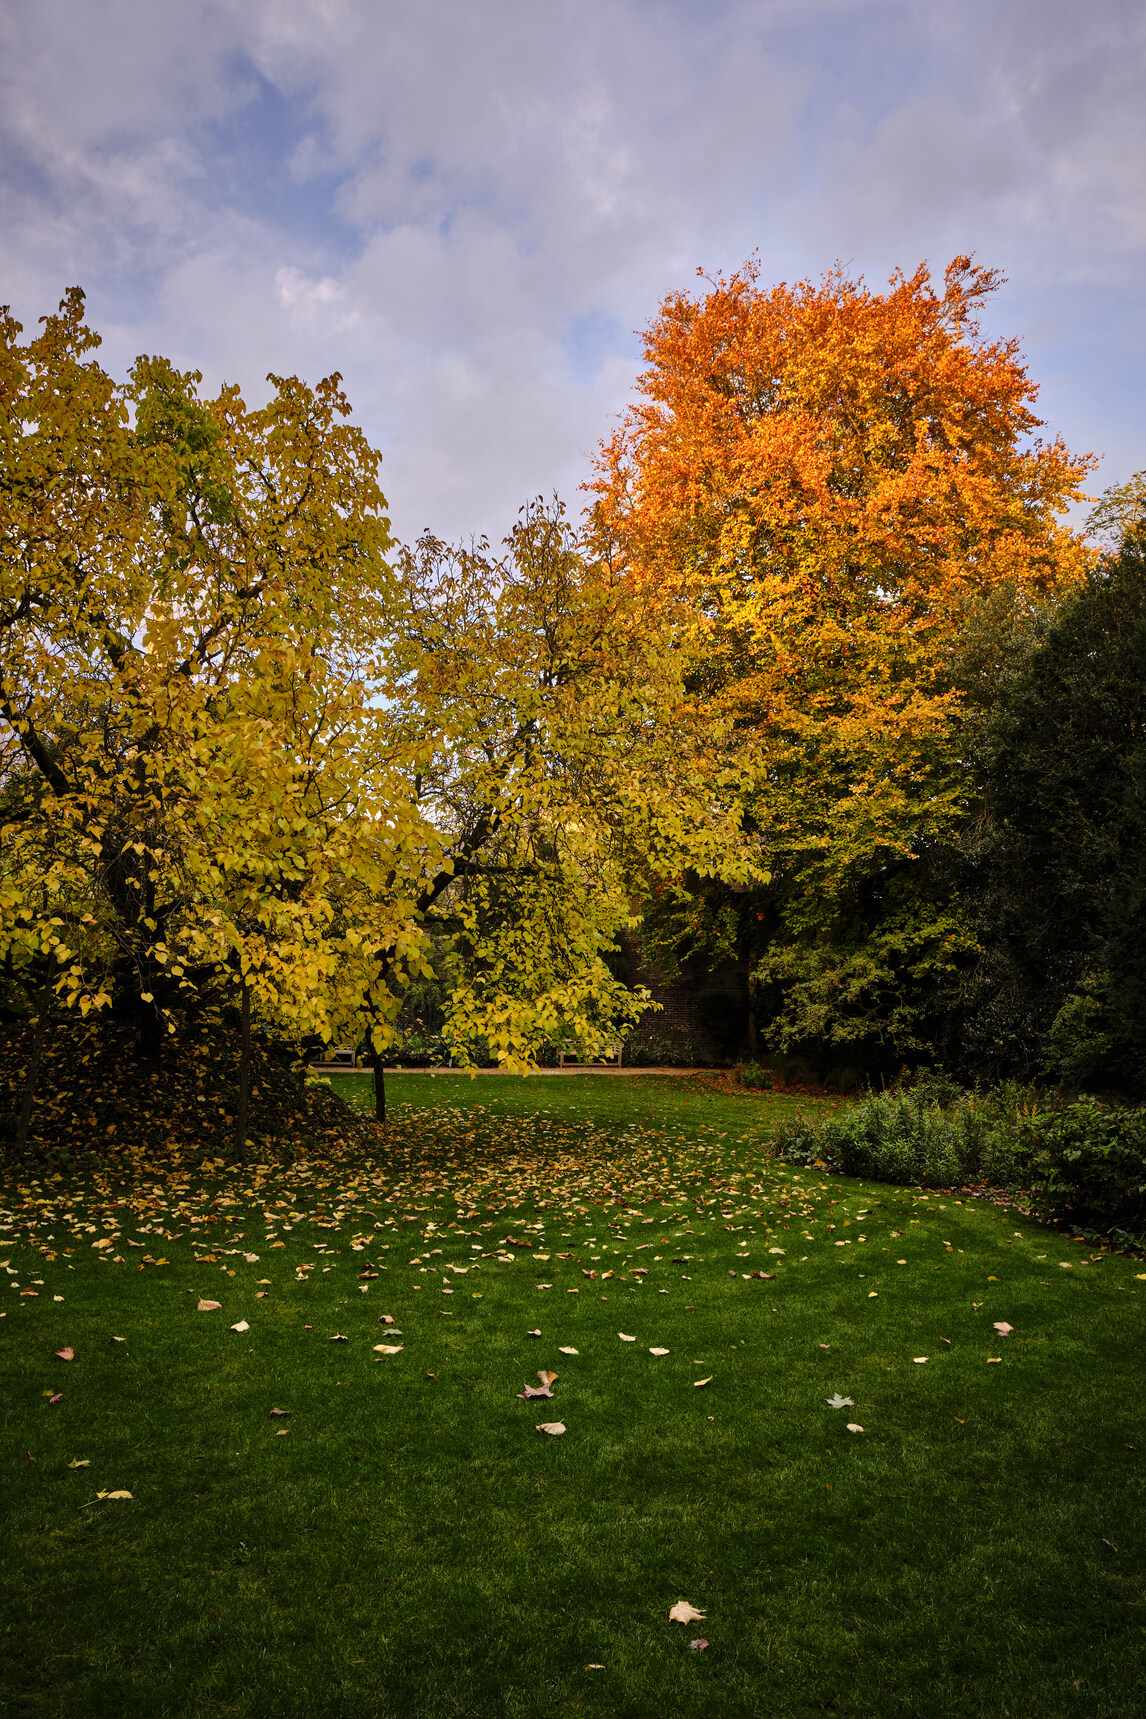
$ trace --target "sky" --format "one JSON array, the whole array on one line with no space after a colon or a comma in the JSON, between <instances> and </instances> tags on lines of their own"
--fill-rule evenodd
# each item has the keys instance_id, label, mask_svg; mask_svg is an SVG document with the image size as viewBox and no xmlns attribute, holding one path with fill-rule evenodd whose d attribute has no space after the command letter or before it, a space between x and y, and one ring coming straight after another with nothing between
<instances>
[{"instance_id":1,"label":"sky","mask_svg":"<svg viewBox=\"0 0 1146 1719\"><path fill-rule=\"evenodd\" d=\"M1135 0L384 0L0 0L0 296L30 330L72 284L83 286L106 366L119 375L144 350L203 371L205 387L237 381L251 404L266 397L266 373L343 376L357 418L383 453L383 484L399 536L501 537L529 497L559 491L575 509L595 450L633 394L645 328L665 295L757 256L763 282L817 277L837 263L875 288L926 260L937 276L962 251L1007 277L984 319L987 332L1020 338L1049 431L1101 457L1094 493L1145 466L1146 330L1146 7Z\"/></svg>"}]
</instances>

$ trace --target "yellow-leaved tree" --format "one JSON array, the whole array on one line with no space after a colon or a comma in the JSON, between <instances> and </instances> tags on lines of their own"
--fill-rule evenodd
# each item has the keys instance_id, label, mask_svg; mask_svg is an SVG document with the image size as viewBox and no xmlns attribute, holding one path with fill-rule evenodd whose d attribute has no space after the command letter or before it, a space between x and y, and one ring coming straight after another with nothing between
<instances>
[{"instance_id":1,"label":"yellow-leaved tree","mask_svg":"<svg viewBox=\"0 0 1146 1719\"><path fill-rule=\"evenodd\" d=\"M455 981L450 1027L460 1055L480 1032L509 1066L524 1066L555 1031L591 1041L633 1011L603 961L642 865L686 863L738 876L752 861L732 838L716 749L699 744L711 725L683 696L683 654L654 647L664 609L580 554L559 517L530 510L501 562L428 544L394 558L374 450L351 422L337 375L313 387L275 376L267 405L251 410L231 386L203 400L197 376L142 358L122 384L101 369L76 291L30 342L5 314L0 364L4 474L0 548L0 956L39 1011L20 1129L26 1131L42 1034L52 1006L127 1015L146 1032L177 1032L186 1011L220 998L239 1004L243 1036L236 1140L246 1141L251 1010L305 1042L367 1032L378 1059L394 1041L401 996L444 940Z\"/></svg>"}]
</instances>

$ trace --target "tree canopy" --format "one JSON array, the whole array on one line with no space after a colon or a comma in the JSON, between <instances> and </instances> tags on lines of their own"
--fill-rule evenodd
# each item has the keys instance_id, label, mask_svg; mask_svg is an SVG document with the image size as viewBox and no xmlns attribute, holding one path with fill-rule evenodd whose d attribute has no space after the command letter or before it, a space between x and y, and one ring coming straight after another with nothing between
<instances>
[{"instance_id":1,"label":"tree canopy","mask_svg":"<svg viewBox=\"0 0 1146 1719\"><path fill-rule=\"evenodd\" d=\"M756 973L768 988L776 1042L866 1043L894 1056L920 1043L921 994L953 972L972 939L933 860L950 842L971 807L966 748L974 714L957 682L960 634L1001 593L1035 604L1083 579L1094 557L1061 519L1092 461L1071 455L1059 438L1039 441L1034 389L1014 341L985 338L978 317L997 277L959 256L937 291L924 267L877 293L835 271L820 282L762 288L755 264L712 283L705 295L671 294L645 335L646 366L635 405L599 454L595 529L636 579L687 597L702 663L696 688L737 725L752 785L743 812L763 843L773 884L753 906Z\"/></svg>"},{"instance_id":2,"label":"tree canopy","mask_svg":"<svg viewBox=\"0 0 1146 1719\"><path fill-rule=\"evenodd\" d=\"M391 540L375 452L354 424L337 375L314 386L272 375L268 404L250 409L233 386L202 399L197 375L142 357L122 383L101 369L77 290L26 344L9 315L0 324L0 431L4 472L0 543L0 951L9 983L84 1013L109 1008L151 1030L177 1031L181 1011L225 1000L304 1040L368 1034L378 1052L394 1042L402 994L444 951L452 980L446 1032L462 1062L481 1035L508 1066L527 1067L546 1039L595 1046L643 1005L612 977L605 957L649 878L685 865L716 876L747 876L756 862L742 838L719 718L686 693L688 658L666 602L587 553L557 506L526 508L501 557L426 540L403 552Z\"/></svg>"}]
</instances>

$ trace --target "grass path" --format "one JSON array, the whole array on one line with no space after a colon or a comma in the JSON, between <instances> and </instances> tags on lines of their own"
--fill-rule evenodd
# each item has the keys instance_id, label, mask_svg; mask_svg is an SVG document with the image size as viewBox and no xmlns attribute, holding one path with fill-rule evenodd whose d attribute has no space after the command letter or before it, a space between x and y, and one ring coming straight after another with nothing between
<instances>
[{"instance_id":1,"label":"grass path","mask_svg":"<svg viewBox=\"0 0 1146 1719\"><path fill-rule=\"evenodd\" d=\"M3 1188L0 1450L5 1534L0 1713L22 1719L405 1716L736 1716L1137 1715L1146 1681L1140 1268L977 1204L776 1167L757 1148L789 1100L724 1096L688 1080L487 1082L399 1076L387 1158L330 1157L277 1168L144 1167L137 1178L16 1175ZM552 1400L519 1398L541 1370L557 1372ZM684 1628L668 1620L678 1599L706 1615Z\"/></svg>"}]
</instances>

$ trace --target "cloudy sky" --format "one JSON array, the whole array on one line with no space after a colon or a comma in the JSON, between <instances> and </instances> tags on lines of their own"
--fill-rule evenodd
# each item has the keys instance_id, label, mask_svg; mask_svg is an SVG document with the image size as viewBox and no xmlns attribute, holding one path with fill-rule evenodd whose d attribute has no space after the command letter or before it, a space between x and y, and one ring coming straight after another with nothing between
<instances>
[{"instance_id":1,"label":"cloudy sky","mask_svg":"<svg viewBox=\"0 0 1146 1719\"><path fill-rule=\"evenodd\" d=\"M0 0L0 294L30 328L71 283L83 284L109 367L121 371L137 351L161 352L261 398L265 372L343 373L358 416L385 453L385 485L398 531L501 535L524 498L556 487L574 502L593 449L627 399L639 364L639 331L666 292L758 253L765 281L817 275L837 261L876 285L926 259L938 274L952 254L968 250L1009 277L990 309L991 331L1019 335L1041 388L1041 414L1075 448L1103 455L1096 488L1145 466L1146 8L1135 0L381 0Z\"/></svg>"}]
</instances>

